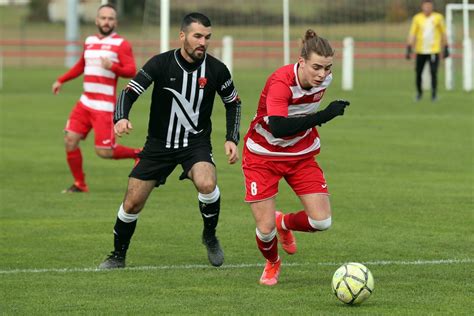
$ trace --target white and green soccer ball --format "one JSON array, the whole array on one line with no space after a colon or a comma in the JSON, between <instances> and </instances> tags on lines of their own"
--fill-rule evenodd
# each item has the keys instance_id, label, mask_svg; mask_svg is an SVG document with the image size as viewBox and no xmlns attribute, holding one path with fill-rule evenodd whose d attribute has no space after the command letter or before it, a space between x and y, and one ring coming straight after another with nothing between
<instances>
[{"instance_id":1,"label":"white and green soccer ball","mask_svg":"<svg viewBox=\"0 0 474 316\"><path fill-rule=\"evenodd\" d=\"M333 276L332 283L332 289L337 298L344 303L349 304L359 304L366 300L372 293L374 289L374 279L368 268L361 263L346 263L337 269Z\"/></svg>"}]
</instances>

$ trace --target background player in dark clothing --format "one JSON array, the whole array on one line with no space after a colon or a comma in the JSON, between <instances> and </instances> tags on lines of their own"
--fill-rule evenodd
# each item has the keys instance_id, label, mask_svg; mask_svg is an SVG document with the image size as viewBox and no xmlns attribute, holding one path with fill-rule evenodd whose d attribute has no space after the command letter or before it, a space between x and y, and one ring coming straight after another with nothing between
<instances>
[{"instance_id":1,"label":"background player in dark clothing","mask_svg":"<svg viewBox=\"0 0 474 316\"><path fill-rule=\"evenodd\" d=\"M206 53L211 35L211 22L207 17L199 13L191 13L184 17L179 36L182 48L156 55L148 61L122 92L117 102L114 119L115 125L115 133L119 136L130 133L132 125L128 118L131 107L138 97L153 83L147 139L138 163L131 172L125 197L119 209L114 229L114 251L99 267L105 269L125 267L126 252L135 229L138 216L153 188L165 183L166 179L179 163L183 167L183 172L180 179L188 178L192 180L198 192L199 207L204 223L202 242L206 246L210 263L215 266L223 265L224 255L215 234L220 210L220 193L218 188L210 138L212 128L210 119L216 91L220 96L226 108L226 135L225 150L229 164L233 164L239 159L237 146L239 139L240 111L240 101L227 67L220 61Z\"/></svg>"}]
</instances>

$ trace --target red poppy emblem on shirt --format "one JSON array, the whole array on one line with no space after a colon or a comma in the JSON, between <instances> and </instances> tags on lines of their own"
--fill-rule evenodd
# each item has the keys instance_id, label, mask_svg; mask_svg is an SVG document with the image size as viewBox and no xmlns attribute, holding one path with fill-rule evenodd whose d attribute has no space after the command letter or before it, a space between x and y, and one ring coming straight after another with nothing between
<instances>
[{"instance_id":1,"label":"red poppy emblem on shirt","mask_svg":"<svg viewBox=\"0 0 474 316\"><path fill-rule=\"evenodd\" d=\"M205 85L206 87L207 82L207 78L205 77L201 77L198 79L199 87L200 89L204 89Z\"/></svg>"},{"instance_id":2,"label":"red poppy emblem on shirt","mask_svg":"<svg viewBox=\"0 0 474 316\"><path fill-rule=\"evenodd\" d=\"M319 91L318 93L314 94L313 98L313 102L317 102L320 101L323 96L325 92L325 90L321 90L323 91Z\"/></svg>"}]
</instances>

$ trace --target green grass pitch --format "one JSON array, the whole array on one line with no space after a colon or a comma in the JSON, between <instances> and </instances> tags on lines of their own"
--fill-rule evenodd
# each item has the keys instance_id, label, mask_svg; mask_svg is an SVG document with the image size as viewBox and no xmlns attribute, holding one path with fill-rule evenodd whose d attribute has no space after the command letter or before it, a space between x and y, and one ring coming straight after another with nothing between
<instances>
[{"instance_id":1,"label":"green grass pitch","mask_svg":"<svg viewBox=\"0 0 474 316\"><path fill-rule=\"evenodd\" d=\"M112 248L112 230L118 207L122 199L132 161L107 161L94 156L92 134L82 146L86 173L91 192L87 194L65 195L58 193L72 182L64 157L62 130L70 110L80 95L81 79L65 85L59 97L50 93L51 83L64 69L36 69L6 68L4 88L0 92L0 189L0 311L1 315L96 314L209 314L368 315L469 315L474 310L473 195L473 94L441 89L438 103L425 100L415 104L412 70L356 70L355 91L341 92L339 70L335 70L335 81L324 98L324 105L334 98L347 98L352 102L345 115L321 127L322 150L318 160L327 177L333 210L333 226L329 231L313 234L296 233L299 249L293 257L282 253L283 264L279 284L271 289L257 284L265 262L256 247L254 237L255 226L248 206L243 202L244 188L240 165L228 166L223 151L225 125L223 105L217 98L213 118L213 143L222 197L222 210L218 233L226 255L224 267L218 269L209 266L204 247L200 244L201 220L197 205L197 195L190 181L178 182L179 168L170 176L166 185L154 191L139 219L128 257L128 268L120 271L95 271L96 267ZM375 291L368 301L358 307L343 306L331 293L331 276L340 264L351 261L365 263L375 277ZM269 71L236 71L235 80L243 102L242 136L255 112L260 90ZM149 91L134 106L131 117L135 130L119 142L133 146L142 146L146 133ZM281 183L277 206L285 212L301 210L300 204L286 184Z\"/></svg>"}]
</instances>

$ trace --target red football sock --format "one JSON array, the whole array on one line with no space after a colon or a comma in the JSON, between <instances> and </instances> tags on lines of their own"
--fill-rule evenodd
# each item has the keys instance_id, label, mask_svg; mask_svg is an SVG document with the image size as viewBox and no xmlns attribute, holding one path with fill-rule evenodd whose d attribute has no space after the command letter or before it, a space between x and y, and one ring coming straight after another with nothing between
<instances>
[{"instance_id":1,"label":"red football sock","mask_svg":"<svg viewBox=\"0 0 474 316\"><path fill-rule=\"evenodd\" d=\"M85 181L85 174L83 173L82 162L82 156L80 148L79 147L72 151L66 152L68 165L75 180L75 184L79 185L80 186L86 186Z\"/></svg>"},{"instance_id":2,"label":"red football sock","mask_svg":"<svg viewBox=\"0 0 474 316\"><path fill-rule=\"evenodd\" d=\"M113 149L113 159L126 159L128 158L135 159L140 151L140 149L133 148L120 145L117 144Z\"/></svg>"},{"instance_id":3,"label":"red football sock","mask_svg":"<svg viewBox=\"0 0 474 316\"><path fill-rule=\"evenodd\" d=\"M303 210L296 213L289 213L284 215L284 221L285 225L288 230L307 232L312 232L317 231L310 225L307 213Z\"/></svg>"},{"instance_id":4,"label":"red football sock","mask_svg":"<svg viewBox=\"0 0 474 316\"><path fill-rule=\"evenodd\" d=\"M258 248L262 254L268 261L272 262L272 263L277 261L279 256L278 255L278 244L276 234L275 236L271 241L267 242L260 240L257 235L256 238Z\"/></svg>"}]
</instances>

